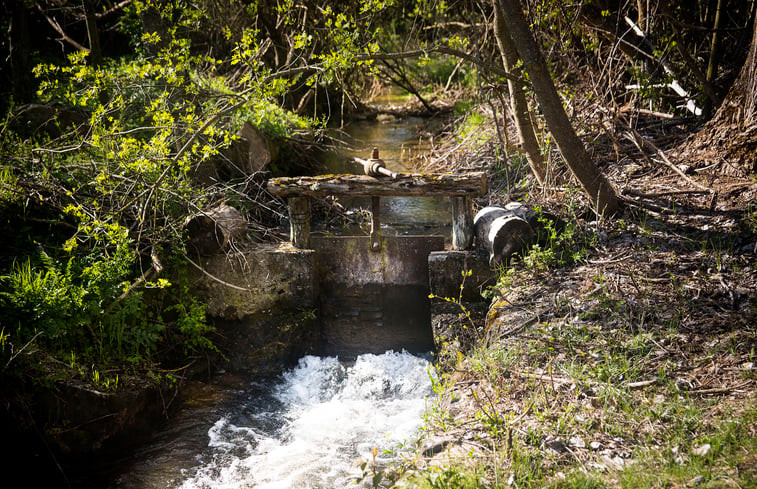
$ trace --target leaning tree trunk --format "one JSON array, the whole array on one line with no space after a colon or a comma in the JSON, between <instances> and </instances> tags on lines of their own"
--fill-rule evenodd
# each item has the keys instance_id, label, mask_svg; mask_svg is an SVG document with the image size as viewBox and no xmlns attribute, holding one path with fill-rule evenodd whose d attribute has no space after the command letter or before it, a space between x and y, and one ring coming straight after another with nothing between
<instances>
[{"instance_id":1,"label":"leaning tree trunk","mask_svg":"<svg viewBox=\"0 0 757 489\"><path fill-rule=\"evenodd\" d=\"M718 166L720 173L748 178L757 171L757 107L757 9L753 19L751 41L746 60L737 79L732 86L711 120L696 134L681 145L679 154L681 158L698 161L701 166Z\"/></svg>"},{"instance_id":2,"label":"leaning tree trunk","mask_svg":"<svg viewBox=\"0 0 757 489\"><path fill-rule=\"evenodd\" d=\"M544 115L548 128L554 137L560 151L568 166L586 193L599 214L611 213L618 208L618 201L614 190L606 179L589 158L581 141L577 136L566 114L551 78L545 61L523 14L520 0L499 0L506 27L510 32L516 48L523 62Z\"/></svg>"},{"instance_id":3,"label":"leaning tree trunk","mask_svg":"<svg viewBox=\"0 0 757 489\"><path fill-rule=\"evenodd\" d=\"M526 97L522 82L517 82L512 79L508 78L508 85L513 113L521 144L525 152L530 168L541 185L545 185L546 169L544 159L540 150L531 119ZM493 0L495 17L494 27L495 35L505 70L519 78L522 74L518 64L519 57L510 34L506 26L498 0Z\"/></svg>"}]
</instances>

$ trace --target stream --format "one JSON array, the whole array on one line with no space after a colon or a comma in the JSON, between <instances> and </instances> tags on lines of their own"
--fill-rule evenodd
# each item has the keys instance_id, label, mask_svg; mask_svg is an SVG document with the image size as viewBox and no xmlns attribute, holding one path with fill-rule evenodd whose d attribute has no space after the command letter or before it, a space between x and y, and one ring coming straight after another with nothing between
<instances>
[{"instance_id":1,"label":"stream","mask_svg":"<svg viewBox=\"0 0 757 489\"><path fill-rule=\"evenodd\" d=\"M390 351L380 355L364 354L349 362L333 357L304 356L295 367L275 378L253 383L230 374L219 375L212 384L195 382L187 388L187 400L165 429L137 453L117 462L117 469L101 475L108 489L211 489L227 488L286 489L330 489L350 486L362 474L357 462L373 460L380 466L410 451L421 427L428 400L433 396L432 379L435 374L429 357ZM412 171L410 157L425 149L417 135L422 119L412 117L388 122L362 121L351 123L344 131L351 147L326 162L326 171L333 173L361 173L363 168L348 160L354 156L367 157L374 146L379 147L388 168L400 172ZM382 232L389 234L449 234L451 216L448 199L428 198L382 198ZM342 205L357 212L366 203L346 200ZM344 234L362 231L342 229Z\"/></svg>"},{"instance_id":2,"label":"stream","mask_svg":"<svg viewBox=\"0 0 757 489\"><path fill-rule=\"evenodd\" d=\"M414 116L398 118L391 117L374 120L364 120L350 121L340 132L333 134L347 143L346 147L324 159L323 164L323 173L363 174L363 166L351 160L353 157L370 158L372 149L376 146L380 151L380 157L388 169L400 173L412 173L417 171L415 167L416 159L430 150L430 140L419 137L419 132L424 130L429 121L425 118ZM381 201L381 213L382 233L386 235L442 235L449 242L451 231L451 205L449 199L438 197L383 197ZM369 198L339 198L340 203L351 212L372 208ZM357 226L346 226L340 229L329 228L329 232L337 234L356 235L367 234L367 229L362 229Z\"/></svg>"},{"instance_id":3,"label":"stream","mask_svg":"<svg viewBox=\"0 0 757 489\"><path fill-rule=\"evenodd\" d=\"M390 352L381 355L361 354L354 362L343 362L335 357L304 356L295 367L269 383L216 387L204 403L190 404L172 422L172 427L129 460L123 471L109 487L115 489L216 489L223 488L294 489L327 489L347 487L361 475L357 460L372 460L372 450L377 449L376 463L384 464L410 450L422 422L422 415L433 392L432 385L433 368L428 359L403 352Z\"/></svg>"}]
</instances>

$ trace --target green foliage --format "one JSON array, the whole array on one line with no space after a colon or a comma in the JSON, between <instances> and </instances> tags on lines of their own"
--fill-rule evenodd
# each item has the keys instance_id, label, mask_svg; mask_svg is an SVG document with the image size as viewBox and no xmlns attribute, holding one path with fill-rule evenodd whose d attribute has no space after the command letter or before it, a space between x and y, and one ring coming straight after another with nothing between
<instances>
[{"instance_id":1,"label":"green foliage","mask_svg":"<svg viewBox=\"0 0 757 489\"><path fill-rule=\"evenodd\" d=\"M40 343L62 354L76 347L87 345L83 354L99 361L153 353L163 325L143 320L145 308L141 290L125 295L131 276L135 256L125 229L119 226L98 222L91 222L80 227L80 233L88 233L85 240L91 240L89 254L69 254L65 262L42 251L36 256L16 264L10 274L2 277L3 291L0 295L0 303L5 313L3 320L15 344L22 344L38 336ZM72 238L71 250L77 239Z\"/></svg>"},{"instance_id":2,"label":"green foliage","mask_svg":"<svg viewBox=\"0 0 757 489\"><path fill-rule=\"evenodd\" d=\"M79 128L58 120L59 133L38 131L32 136L15 132L15 126L0 126L0 152L4 161L0 174L0 213L30 215L41 209L73 226L75 232L38 233L21 245L36 247L0 274L3 343L16 351L31 340L62 359L74 355L78 362L153 362L166 342L176 342L187 356L213 348L203 306L191 297L178 274L184 252L182 226L186 217L221 199L231 199L243 209L257 205L247 194L250 183L244 175L213 186L201 186L193 176L199 166L218 156L234 142L238 129L248 120L274 139L288 137L314 123L283 109L278 101L290 87L290 80L272 75L254 54L262 46L253 29L241 32L230 63L198 51L192 41L208 20L202 10L185 2L168 3L149 0L130 3L122 23L137 50L133 55L93 65L84 51L70 54L61 62L42 61L33 71L38 81L37 102L74 109L89 120ZM233 84L219 69L244 63L248 70ZM149 13L161 27L154 32L143 32L139 15ZM103 375L93 373L90 382L105 382ZM298 41L304 49L308 41L304 36Z\"/></svg>"},{"instance_id":3,"label":"green foliage","mask_svg":"<svg viewBox=\"0 0 757 489\"><path fill-rule=\"evenodd\" d=\"M411 479L409 487L428 489L481 489L488 486L480 475L460 467L434 467Z\"/></svg>"},{"instance_id":4,"label":"green foliage","mask_svg":"<svg viewBox=\"0 0 757 489\"><path fill-rule=\"evenodd\" d=\"M544 215L540 207L536 207L535 211L540 214L538 218L539 227L537 232L538 236L537 241L523 257L523 262L528 268L538 271L545 271L549 269L568 267L581 263L589 253L590 249L596 245L598 240L597 234L580 226L579 221L574 209L569 209L569 215L564 226L559 225L555 220Z\"/></svg>"},{"instance_id":5,"label":"green foliage","mask_svg":"<svg viewBox=\"0 0 757 489\"><path fill-rule=\"evenodd\" d=\"M469 110L464 116L461 122L456 129L456 137L459 141L463 142L472 147L478 147L488 142L489 138L485 131L481 131L487 122L486 117L478 110Z\"/></svg>"}]
</instances>

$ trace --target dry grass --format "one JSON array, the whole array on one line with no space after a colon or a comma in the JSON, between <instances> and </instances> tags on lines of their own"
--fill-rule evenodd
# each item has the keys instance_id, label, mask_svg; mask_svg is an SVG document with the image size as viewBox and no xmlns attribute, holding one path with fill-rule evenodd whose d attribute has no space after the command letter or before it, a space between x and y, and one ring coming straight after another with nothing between
<instances>
[{"instance_id":1,"label":"dry grass","mask_svg":"<svg viewBox=\"0 0 757 489\"><path fill-rule=\"evenodd\" d=\"M458 141L438 150L458 170L486 168L494 177L492 191L480 204L519 198L557 214L572 223L570 238L556 241L562 250L537 249L502 273L487 318L465 328L454 312L436 319L436 327L449 339L439 361L442 374L439 403L429 411L424 455L413 461L404 481L416 487L756 487L757 419L757 212L755 181L675 170L674 138L667 138L667 152L660 154L618 137L631 121L616 121L616 133L592 147L625 202L622 214L598 222L565 173L555 175L550 188L529 191L529 181L516 155L504 160L491 140L462 155ZM637 133L661 144L657 132L637 123Z\"/></svg>"}]
</instances>

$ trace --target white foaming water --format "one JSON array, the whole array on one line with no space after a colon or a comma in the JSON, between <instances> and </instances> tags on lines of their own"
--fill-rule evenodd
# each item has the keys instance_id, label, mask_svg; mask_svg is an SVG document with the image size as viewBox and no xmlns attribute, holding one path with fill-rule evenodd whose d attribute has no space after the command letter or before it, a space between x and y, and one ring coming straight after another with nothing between
<instances>
[{"instance_id":1,"label":"white foaming water","mask_svg":"<svg viewBox=\"0 0 757 489\"><path fill-rule=\"evenodd\" d=\"M233 424L229 415L219 419L209 431L209 452L201 457L200 466L186 471L181 489L213 488L304 489L347 487L360 473L355 461L372 459L372 449L393 449L412 439L420 426L427 398L433 394L430 377L433 373L427 360L405 353L388 352L382 355L360 355L352 365L341 363L334 357L303 357L296 368L284 374L282 380L274 389L275 406L268 410L254 414L249 423L279 427L275 430Z\"/></svg>"}]
</instances>

